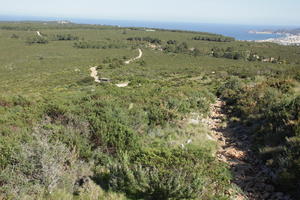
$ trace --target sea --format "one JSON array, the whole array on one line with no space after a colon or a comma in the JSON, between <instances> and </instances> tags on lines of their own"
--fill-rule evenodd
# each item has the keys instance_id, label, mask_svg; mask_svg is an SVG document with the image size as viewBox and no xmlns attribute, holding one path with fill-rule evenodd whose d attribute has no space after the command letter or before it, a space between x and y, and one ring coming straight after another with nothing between
<instances>
[{"instance_id":1,"label":"sea","mask_svg":"<svg viewBox=\"0 0 300 200\"><path fill-rule=\"evenodd\" d=\"M249 33L249 31L253 30L257 31L270 30L287 29L300 28L295 26L284 26L262 25L254 25L232 24L223 24L207 23L203 23L171 22L140 21L130 20L121 20L99 19L84 19L68 18L60 19L62 18L46 17L38 17L6 16L0 16L0 21L46 21L67 20L76 23L87 24L110 25L124 27L138 27L155 28L176 30L195 31L213 33L233 37L237 40L245 40L249 41L258 40L263 40L271 38L278 38L283 36L279 34L259 34Z\"/></svg>"}]
</instances>

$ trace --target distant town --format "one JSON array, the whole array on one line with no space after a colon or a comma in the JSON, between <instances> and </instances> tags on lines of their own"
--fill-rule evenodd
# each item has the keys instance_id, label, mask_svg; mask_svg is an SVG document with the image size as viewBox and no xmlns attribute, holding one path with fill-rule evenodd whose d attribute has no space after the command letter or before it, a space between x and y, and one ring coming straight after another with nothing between
<instances>
[{"instance_id":1,"label":"distant town","mask_svg":"<svg viewBox=\"0 0 300 200\"><path fill-rule=\"evenodd\" d=\"M266 30L260 31L250 30L249 33L254 34L275 34L282 35L282 37L276 38L271 38L263 40L256 40L256 42L269 42L276 43L282 45L293 45L300 46L300 29L294 29L292 30L275 30L277 31L270 30Z\"/></svg>"},{"instance_id":2,"label":"distant town","mask_svg":"<svg viewBox=\"0 0 300 200\"><path fill-rule=\"evenodd\" d=\"M255 42L271 42L276 43L282 45L295 45L300 46L300 35L295 35L287 34L283 37L277 38L272 38L264 40L258 40Z\"/></svg>"}]
</instances>

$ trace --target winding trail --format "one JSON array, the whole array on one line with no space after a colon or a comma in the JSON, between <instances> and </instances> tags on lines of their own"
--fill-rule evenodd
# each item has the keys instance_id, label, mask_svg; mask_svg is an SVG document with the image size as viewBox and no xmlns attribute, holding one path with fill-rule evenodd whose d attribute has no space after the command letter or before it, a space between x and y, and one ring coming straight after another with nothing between
<instances>
[{"instance_id":1,"label":"winding trail","mask_svg":"<svg viewBox=\"0 0 300 200\"><path fill-rule=\"evenodd\" d=\"M217 158L229 165L233 175L232 183L240 188L243 192L235 196L235 200L291 200L291 196L276 191L269 177L274 177L274 174L265 165L264 166L251 149L251 139L247 131L248 129L238 124L230 124L226 125L226 116L224 111L226 107L225 101L217 100L216 103L211 106L211 115L207 123L211 130L219 145L219 149L217 153Z\"/></svg>"},{"instance_id":2,"label":"winding trail","mask_svg":"<svg viewBox=\"0 0 300 200\"><path fill-rule=\"evenodd\" d=\"M93 80L98 83L104 82L99 77L97 70L97 66L95 66L90 68L91 73L90 76L95 79ZM139 59L142 58L143 54L142 50L139 47L138 52L139 50L139 55L136 57L131 59L124 62L125 64L129 64L134 61ZM127 87L129 83L130 82L123 82L125 83L114 84L118 87Z\"/></svg>"},{"instance_id":3,"label":"winding trail","mask_svg":"<svg viewBox=\"0 0 300 200\"><path fill-rule=\"evenodd\" d=\"M138 51L139 51L139 55L136 57L128 60L123 63L128 64L129 64L134 61L139 59L142 58L143 54L142 50L139 48Z\"/></svg>"}]
</instances>

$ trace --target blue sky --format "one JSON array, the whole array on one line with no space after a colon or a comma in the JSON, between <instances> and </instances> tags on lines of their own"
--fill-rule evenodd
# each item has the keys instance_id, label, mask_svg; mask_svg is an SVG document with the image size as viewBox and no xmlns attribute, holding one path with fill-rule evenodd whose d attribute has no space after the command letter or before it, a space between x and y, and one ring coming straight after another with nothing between
<instances>
[{"instance_id":1,"label":"blue sky","mask_svg":"<svg viewBox=\"0 0 300 200\"><path fill-rule=\"evenodd\" d=\"M63 18L109 19L160 21L191 22L208 23L248 24L277 25L300 25L300 0L0 0L1 5L0 10L0 15L8 15L52 17Z\"/></svg>"}]
</instances>

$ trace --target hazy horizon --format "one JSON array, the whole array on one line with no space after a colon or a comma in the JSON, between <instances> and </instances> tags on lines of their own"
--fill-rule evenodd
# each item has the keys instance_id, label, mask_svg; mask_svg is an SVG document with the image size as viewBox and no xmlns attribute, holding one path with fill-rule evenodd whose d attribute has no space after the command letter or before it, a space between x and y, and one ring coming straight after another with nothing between
<instances>
[{"instance_id":1,"label":"hazy horizon","mask_svg":"<svg viewBox=\"0 0 300 200\"><path fill-rule=\"evenodd\" d=\"M199 22L191 21L179 21L173 20L175 21L159 20L146 20L148 19L143 20L129 19L100 18L68 17L63 17L45 16L41 16L19 15L1 15L0 13L0 21L17 21L15 22L21 21L19 22L26 21L37 21L35 22L42 21L59 21L63 20L68 21L75 23L90 24L99 24L101 22L109 22L107 21L116 22L133 22L144 23L142 22L151 23L169 23L174 24L178 23L185 24L195 24L220 25L241 26L255 27L270 28L275 27L273 28L279 27L294 28L299 28L300 24L286 24L288 25L280 24L263 24L241 23L212 22L198 21ZM114 24L102 24L105 25L116 25ZM93 22L97 22L98 23L93 23Z\"/></svg>"},{"instance_id":2,"label":"hazy horizon","mask_svg":"<svg viewBox=\"0 0 300 200\"><path fill-rule=\"evenodd\" d=\"M129 1L113 0L107 2L92 0L87 0L83 2L73 2L70 0L54 0L50 2L43 2L35 0L22 1L13 0L3 3L0 9L1 16L36 18L74 19L109 20L141 21L162 22L202 23L213 24L259 25L290 26L297 26L300 22L300 14L298 11L300 7L300 2L295 0L287 0L283 2L279 0L247 0L243 1L233 0L224 1L220 0L205 1L187 0L183 2L176 2L168 0L162 1L154 0L150 2L146 1L130 0Z\"/></svg>"}]
</instances>

